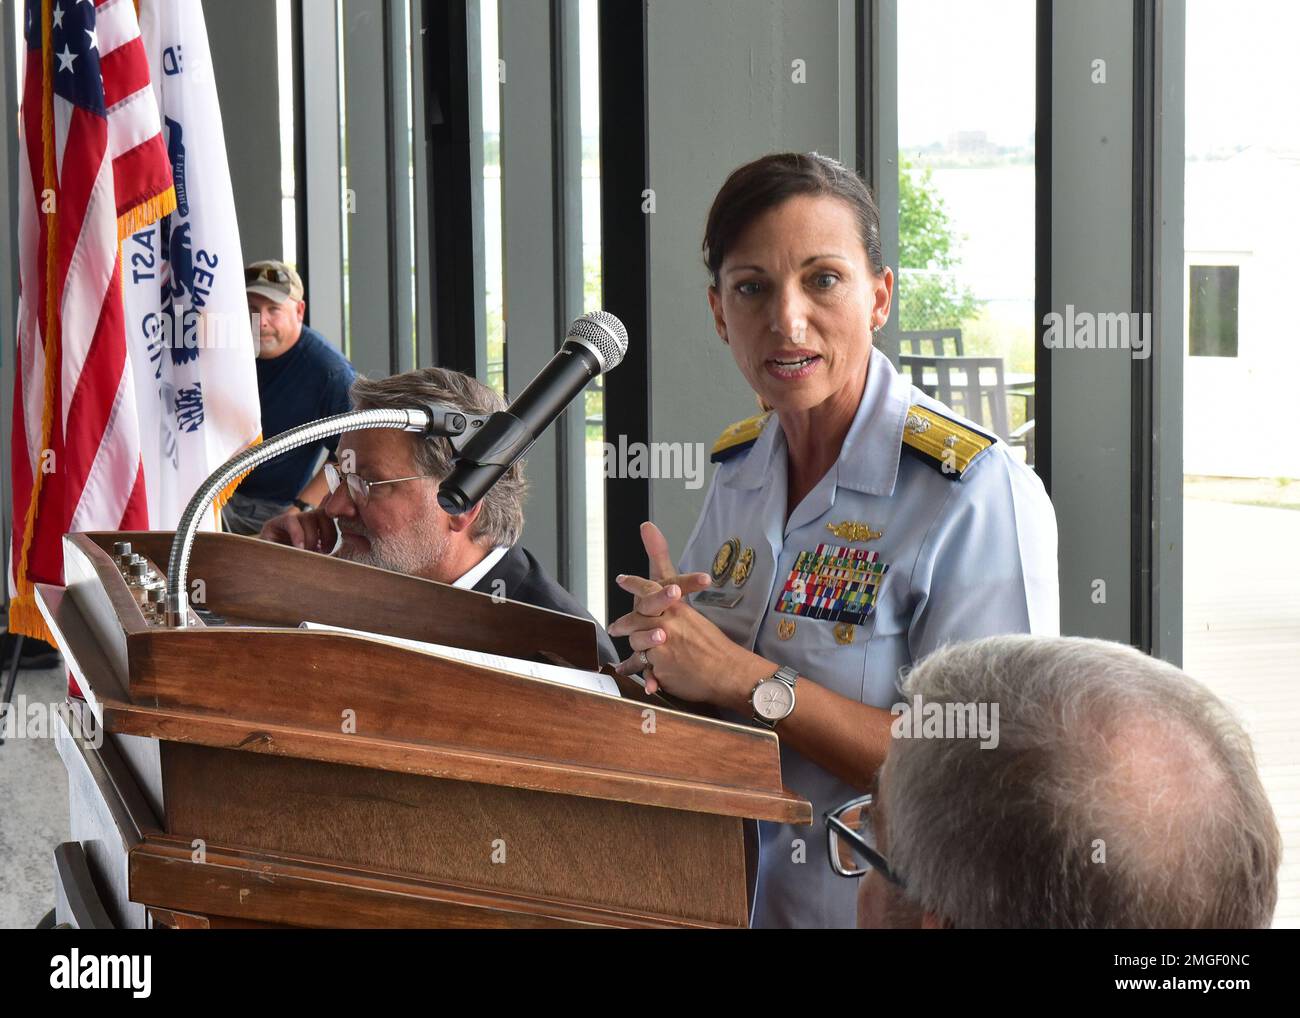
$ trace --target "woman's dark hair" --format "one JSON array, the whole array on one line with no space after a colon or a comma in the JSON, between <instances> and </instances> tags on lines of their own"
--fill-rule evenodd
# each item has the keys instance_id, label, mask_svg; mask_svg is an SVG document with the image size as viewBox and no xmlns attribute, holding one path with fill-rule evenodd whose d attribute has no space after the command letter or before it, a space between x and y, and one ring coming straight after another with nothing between
<instances>
[{"instance_id":1,"label":"woman's dark hair","mask_svg":"<svg viewBox=\"0 0 1300 1018\"><path fill-rule=\"evenodd\" d=\"M867 186L856 173L834 159L815 153L771 153L740 167L731 173L714 199L707 218L702 248L705 263L715 287L719 285L720 268L728 249L748 226L761 215L795 196L805 195L834 197L844 202L854 213L872 272L879 276L885 269L881 247L879 210Z\"/></svg>"}]
</instances>

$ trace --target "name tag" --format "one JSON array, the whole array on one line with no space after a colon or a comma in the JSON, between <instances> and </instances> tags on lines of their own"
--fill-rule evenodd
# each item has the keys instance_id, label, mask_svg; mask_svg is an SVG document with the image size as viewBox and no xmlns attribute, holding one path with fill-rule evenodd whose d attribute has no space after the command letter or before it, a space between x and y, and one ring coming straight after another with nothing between
<instances>
[{"instance_id":1,"label":"name tag","mask_svg":"<svg viewBox=\"0 0 1300 1018\"><path fill-rule=\"evenodd\" d=\"M732 593L721 590L705 590L693 595L693 601L696 605L729 609L734 607L743 599L743 593Z\"/></svg>"}]
</instances>

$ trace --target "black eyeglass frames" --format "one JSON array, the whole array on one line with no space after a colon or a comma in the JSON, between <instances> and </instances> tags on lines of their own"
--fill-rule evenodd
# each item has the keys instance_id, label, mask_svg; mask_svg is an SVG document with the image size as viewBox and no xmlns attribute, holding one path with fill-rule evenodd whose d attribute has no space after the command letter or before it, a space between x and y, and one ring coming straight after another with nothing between
<instances>
[{"instance_id":1,"label":"black eyeglass frames","mask_svg":"<svg viewBox=\"0 0 1300 1018\"><path fill-rule=\"evenodd\" d=\"M902 880L894 873L884 856L877 851L873 844L875 839L871 824L871 809L874 803L874 795L867 794L855 798L824 814L824 819L827 829L827 841L829 861L834 872L841 876L855 878L863 877L872 869L878 870L885 879L899 887L905 886Z\"/></svg>"}]
</instances>

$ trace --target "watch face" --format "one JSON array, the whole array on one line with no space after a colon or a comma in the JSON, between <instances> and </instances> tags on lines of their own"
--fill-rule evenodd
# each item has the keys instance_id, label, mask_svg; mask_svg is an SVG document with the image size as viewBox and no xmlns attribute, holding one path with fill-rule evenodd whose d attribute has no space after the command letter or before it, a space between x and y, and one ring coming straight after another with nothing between
<instances>
[{"instance_id":1,"label":"watch face","mask_svg":"<svg viewBox=\"0 0 1300 1018\"><path fill-rule=\"evenodd\" d=\"M753 703L756 713L770 721L780 720L789 714L793 707L793 691L784 683L775 679L769 679L759 685L753 696Z\"/></svg>"}]
</instances>

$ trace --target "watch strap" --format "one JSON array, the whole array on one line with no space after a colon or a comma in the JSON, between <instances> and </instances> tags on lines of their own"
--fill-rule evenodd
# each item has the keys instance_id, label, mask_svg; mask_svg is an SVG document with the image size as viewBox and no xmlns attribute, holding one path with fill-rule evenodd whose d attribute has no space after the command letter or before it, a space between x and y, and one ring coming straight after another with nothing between
<instances>
[{"instance_id":1,"label":"watch strap","mask_svg":"<svg viewBox=\"0 0 1300 1018\"><path fill-rule=\"evenodd\" d=\"M794 707L794 692L798 674L797 670L789 666L784 665L779 667L775 673L757 683L751 693L751 707L753 698L759 687L766 682L775 680L785 683L790 689L792 696L791 714ZM754 721L771 730L775 730L778 723L788 717L789 713L780 718L770 720L762 716L755 708L752 713Z\"/></svg>"}]
</instances>

